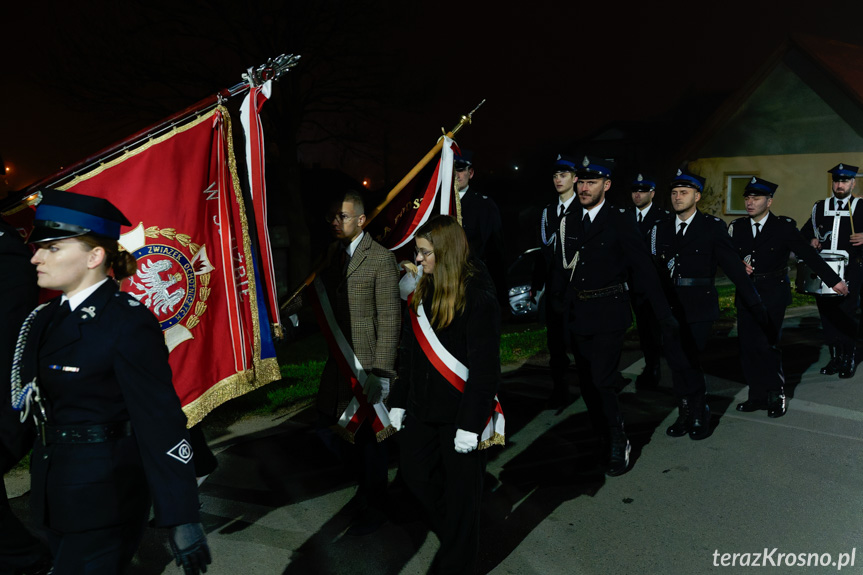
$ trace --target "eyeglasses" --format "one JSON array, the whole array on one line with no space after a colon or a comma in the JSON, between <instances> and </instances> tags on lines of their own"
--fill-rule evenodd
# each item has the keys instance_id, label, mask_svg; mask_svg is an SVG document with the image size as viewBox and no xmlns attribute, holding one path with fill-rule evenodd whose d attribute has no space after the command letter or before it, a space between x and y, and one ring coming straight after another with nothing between
<instances>
[{"instance_id":1,"label":"eyeglasses","mask_svg":"<svg viewBox=\"0 0 863 575\"><path fill-rule=\"evenodd\" d=\"M419 248L415 248L414 251L415 257L420 257L418 256L422 255L423 259L427 259L430 256L434 254L434 252L432 251L423 250Z\"/></svg>"},{"instance_id":2,"label":"eyeglasses","mask_svg":"<svg viewBox=\"0 0 863 575\"><path fill-rule=\"evenodd\" d=\"M326 223L330 223L334 220L338 220L339 223L343 223L351 220L359 216L357 216L344 213L340 213L336 214L328 214L324 216L324 220Z\"/></svg>"}]
</instances>

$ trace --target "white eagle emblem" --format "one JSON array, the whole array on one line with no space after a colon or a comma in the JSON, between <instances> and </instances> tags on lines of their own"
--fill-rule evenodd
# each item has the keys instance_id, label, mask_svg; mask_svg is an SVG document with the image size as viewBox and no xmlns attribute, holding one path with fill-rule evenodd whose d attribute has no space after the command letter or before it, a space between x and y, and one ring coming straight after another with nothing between
<instances>
[{"instance_id":1,"label":"white eagle emblem","mask_svg":"<svg viewBox=\"0 0 863 575\"><path fill-rule=\"evenodd\" d=\"M130 293L135 297L140 300L156 314L160 314L168 311L173 312L176 305L185 298L186 292L182 287L169 293L169 288L175 285L179 280L171 274L167 280L161 277L161 273L168 270L173 266L169 260L158 260L149 264L145 261L130 283L144 293ZM140 278L141 283L136 282L134 278Z\"/></svg>"}]
</instances>

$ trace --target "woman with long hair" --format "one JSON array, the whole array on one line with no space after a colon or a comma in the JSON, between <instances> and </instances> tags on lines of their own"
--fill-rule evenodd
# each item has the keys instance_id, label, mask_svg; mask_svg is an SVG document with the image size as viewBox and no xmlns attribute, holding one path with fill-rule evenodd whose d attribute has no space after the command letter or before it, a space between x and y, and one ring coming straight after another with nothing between
<instances>
[{"instance_id":1,"label":"woman with long hair","mask_svg":"<svg viewBox=\"0 0 863 575\"><path fill-rule=\"evenodd\" d=\"M131 225L124 215L108 200L57 190L44 190L29 242L35 245L34 263L39 286L63 294L33 310L22 327L13 364L13 406L23 411L22 421L31 426L35 420L35 440L31 460L31 506L34 522L52 550L55 574L120 573L129 565L143 534L152 501L156 527L171 527L170 541L177 561L189 575L204 571L211 558L199 517L199 503L185 416L173 387L167 349L159 323L145 305L117 288L119 281L136 273L136 259L118 246L121 225Z\"/></svg>"},{"instance_id":2,"label":"woman with long hair","mask_svg":"<svg viewBox=\"0 0 863 575\"><path fill-rule=\"evenodd\" d=\"M441 542L434 566L437 573L471 573L475 570L479 541L479 524L486 446L503 443L502 415L496 396L500 380L500 313L494 286L484 265L471 257L463 229L451 216L437 216L422 226L416 233L416 261L423 266L423 273L409 302L399 352L398 379L390 399L392 424L400 431L400 468L405 482L422 504Z\"/></svg>"}]
</instances>

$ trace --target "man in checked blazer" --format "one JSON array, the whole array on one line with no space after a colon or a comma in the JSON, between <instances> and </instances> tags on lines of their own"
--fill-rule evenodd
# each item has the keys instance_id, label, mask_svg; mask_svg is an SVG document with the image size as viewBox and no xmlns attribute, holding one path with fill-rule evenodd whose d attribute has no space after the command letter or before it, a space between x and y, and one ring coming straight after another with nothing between
<instances>
[{"instance_id":1,"label":"man in checked blazer","mask_svg":"<svg viewBox=\"0 0 863 575\"><path fill-rule=\"evenodd\" d=\"M362 195L349 190L332 203L325 218L335 239L323 257L323 269L319 272L338 325L369 377L365 389L369 402L373 404L386 398L390 381L395 375L395 362L400 331L401 302L398 288L399 270L395 256L362 230L366 220ZM322 374L317 400L321 436L329 448L335 452L358 474L357 516L348 534L363 535L375 531L385 520L383 509L386 493L388 460L385 443L378 442L368 417L352 437L342 436L348 442L337 438L332 432L353 397L349 381L339 371L334 358L330 356Z\"/></svg>"}]
</instances>

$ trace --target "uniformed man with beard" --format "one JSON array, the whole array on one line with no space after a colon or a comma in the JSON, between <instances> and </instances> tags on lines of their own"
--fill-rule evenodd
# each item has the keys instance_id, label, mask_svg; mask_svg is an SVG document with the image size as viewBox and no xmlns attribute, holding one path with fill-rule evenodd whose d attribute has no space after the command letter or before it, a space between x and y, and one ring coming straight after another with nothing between
<instances>
[{"instance_id":1,"label":"uniformed man with beard","mask_svg":"<svg viewBox=\"0 0 863 575\"><path fill-rule=\"evenodd\" d=\"M824 336L830 352L830 360L820 370L823 375L837 374L841 378L851 378L856 371L856 339L858 331L858 322L856 315L863 278L863 209L858 208L859 198L853 197L858 167L841 163L827 171L832 175L832 196L815 203L810 220L801 226L801 231L813 247L821 251L822 256L830 254L847 258L844 278L849 286L848 296L816 295L816 301L821 319Z\"/></svg>"},{"instance_id":2,"label":"uniformed man with beard","mask_svg":"<svg viewBox=\"0 0 863 575\"><path fill-rule=\"evenodd\" d=\"M653 304L657 317L666 322L673 320L644 242L630 215L606 201L606 194L611 186L611 162L604 159L585 156L577 169L577 195L580 207L565 214L560 227L560 241L555 252L555 265L568 280L566 299L568 309L567 322L581 390L591 422L601 441L608 441L610 449L606 474L613 477L628 471L630 446L624 430L624 420L619 407L617 396L618 371L624 335L632 320L630 289L634 289Z\"/></svg>"}]
</instances>

